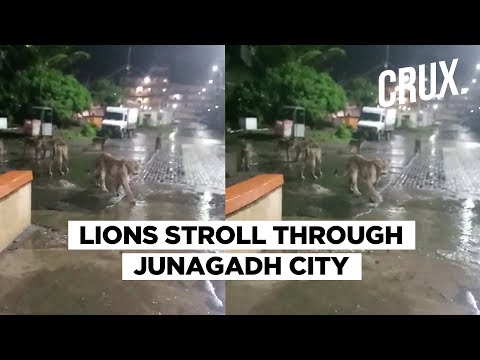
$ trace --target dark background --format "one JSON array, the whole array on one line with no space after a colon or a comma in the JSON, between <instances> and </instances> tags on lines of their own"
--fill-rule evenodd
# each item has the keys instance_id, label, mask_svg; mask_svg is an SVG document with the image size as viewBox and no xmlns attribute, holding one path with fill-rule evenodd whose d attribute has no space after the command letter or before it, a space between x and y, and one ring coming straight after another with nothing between
<instances>
[{"instance_id":1,"label":"dark background","mask_svg":"<svg viewBox=\"0 0 480 360\"><path fill-rule=\"evenodd\" d=\"M146 73L151 66L157 66L166 65L170 66L170 80L173 82L193 84L203 84L209 80L212 65L224 66L225 58L225 49L224 45L133 45L131 56L131 64L132 68ZM107 76L126 66L128 57L128 45L85 45L83 46L77 46L76 49L86 51L91 55L91 59L81 65L80 74L81 80L93 79L103 76Z\"/></svg>"},{"instance_id":2,"label":"dark background","mask_svg":"<svg viewBox=\"0 0 480 360\"><path fill-rule=\"evenodd\" d=\"M131 68L145 72L153 65L170 65L170 78L171 82L202 84L209 80L212 64L224 65L225 45L134 45L131 57ZM456 82L467 81L472 77L475 71L475 64L480 61L480 46L476 45L390 45L390 64L392 68L412 66L445 60L449 67L453 58L460 58L455 75ZM385 60L385 45L337 45L347 50L347 56L338 60L335 64L335 75L342 78L351 76L368 74L373 76L380 71ZM108 76L127 64L128 45L87 45L85 46L77 46L78 49L86 51L92 55L91 60L83 63L80 72L81 80L93 79L100 76Z\"/></svg>"}]
</instances>

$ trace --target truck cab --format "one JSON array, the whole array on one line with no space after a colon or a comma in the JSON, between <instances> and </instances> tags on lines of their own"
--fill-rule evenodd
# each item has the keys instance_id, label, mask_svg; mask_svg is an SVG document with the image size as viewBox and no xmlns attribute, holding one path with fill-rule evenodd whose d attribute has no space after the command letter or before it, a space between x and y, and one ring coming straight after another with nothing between
<instances>
[{"instance_id":1,"label":"truck cab","mask_svg":"<svg viewBox=\"0 0 480 360\"><path fill-rule=\"evenodd\" d=\"M105 136L107 134L112 137L117 137L122 138L126 135L131 138L134 134L138 120L138 109L121 107L107 107L102 122L102 132Z\"/></svg>"},{"instance_id":2,"label":"truck cab","mask_svg":"<svg viewBox=\"0 0 480 360\"><path fill-rule=\"evenodd\" d=\"M375 107L363 107L359 119L357 126L357 132L364 135L368 139L375 139L379 142L384 135L388 141L395 127L396 119L396 109L391 109Z\"/></svg>"}]
</instances>

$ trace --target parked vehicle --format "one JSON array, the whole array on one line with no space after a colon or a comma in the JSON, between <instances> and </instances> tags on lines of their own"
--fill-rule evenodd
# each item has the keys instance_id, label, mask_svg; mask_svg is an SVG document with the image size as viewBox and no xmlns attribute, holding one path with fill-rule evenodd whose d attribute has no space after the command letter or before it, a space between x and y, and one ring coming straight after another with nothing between
<instances>
[{"instance_id":1,"label":"parked vehicle","mask_svg":"<svg viewBox=\"0 0 480 360\"><path fill-rule=\"evenodd\" d=\"M392 134L395 129L396 119L396 109L373 107L363 107L357 125L357 133L362 133L369 139L373 139L380 141L384 137L388 140L390 140Z\"/></svg>"},{"instance_id":2,"label":"parked vehicle","mask_svg":"<svg viewBox=\"0 0 480 360\"><path fill-rule=\"evenodd\" d=\"M137 126L139 113L138 109L134 108L116 107L107 107L102 122L102 132L105 136L107 134L112 137L117 137L122 138L126 135L130 138L134 136L135 130Z\"/></svg>"}]
</instances>

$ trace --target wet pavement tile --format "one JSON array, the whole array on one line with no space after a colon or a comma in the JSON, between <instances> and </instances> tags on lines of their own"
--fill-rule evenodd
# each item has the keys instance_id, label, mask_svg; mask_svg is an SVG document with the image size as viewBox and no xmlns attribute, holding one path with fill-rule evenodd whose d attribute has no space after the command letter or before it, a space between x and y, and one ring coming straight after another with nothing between
<instances>
[{"instance_id":1,"label":"wet pavement tile","mask_svg":"<svg viewBox=\"0 0 480 360\"><path fill-rule=\"evenodd\" d=\"M419 134L414 131L398 131L390 141L367 142L362 149L362 154L368 157L381 157L390 161L389 173L378 185L384 201L374 206L369 204L367 196L353 197L348 190L347 180L334 177L335 169L341 170L350 154L346 145L323 145L322 171L325 175L317 181L310 179L299 181L299 164L282 162L273 151L273 144L267 141L254 142L257 166L249 173L241 172L227 179L229 185L260 173L283 173L285 178L283 190L283 219L288 220L416 220L416 250L409 252L375 252L363 258L363 280L359 282L348 281L338 282L321 281L315 282L227 282L227 313L240 314L476 314L475 306L480 307L480 177L480 141L477 135L457 124L446 122L430 133L421 132L422 151L414 154L414 143ZM232 157L233 148L227 147L227 159ZM468 292L472 295L476 305L468 300ZM360 186L360 191L366 191L365 187Z\"/></svg>"},{"instance_id":2,"label":"wet pavement tile","mask_svg":"<svg viewBox=\"0 0 480 360\"><path fill-rule=\"evenodd\" d=\"M193 281L121 281L121 255L114 251L67 251L67 220L224 220L224 161L222 157L224 146L223 134L208 129L201 124L191 123L183 127L181 123L172 133L162 134L162 148L155 152L155 141L159 133L151 129L147 131L140 129L133 139L111 139L106 142L105 151L115 156L138 160L142 163L143 172L137 177L132 178L131 187L137 200L135 207L125 200L123 194L104 193L95 188L91 173L94 159L98 153L90 150L88 142L70 145L70 173L65 176L56 173L51 179L46 173L46 163L23 160L21 140L8 141L12 153L8 162L2 164L2 169L33 169L32 205L32 224L10 247L0 254L0 314L149 314L153 315L192 314L219 315L225 312L225 282Z\"/></svg>"}]
</instances>

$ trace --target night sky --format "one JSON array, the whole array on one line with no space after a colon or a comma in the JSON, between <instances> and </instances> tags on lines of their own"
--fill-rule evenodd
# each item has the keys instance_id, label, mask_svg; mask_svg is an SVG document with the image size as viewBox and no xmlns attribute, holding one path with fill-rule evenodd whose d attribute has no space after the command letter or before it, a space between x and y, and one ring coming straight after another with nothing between
<instances>
[{"instance_id":1,"label":"night sky","mask_svg":"<svg viewBox=\"0 0 480 360\"><path fill-rule=\"evenodd\" d=\"M475 64L480 61L480 46L474 45L390 45L390 62L393 69L408 66L418 67L419 64L428 64L432 62L447 61L447 67L450 67L451 61L455 58L459 58L455 78L456 82L464 81L471 78L475 71ZM386 49L385 45L351 45L347 46L338 46L344 48L347 52L347 56L339 61L338 68L338 72L342 74L363 74L372 70L375 66L383 64L385 57Z\"/></svg>"},{"instance_id":2,"label":"night sky","mask_svg":"<svg viewBox=\"0 0 480 360\"><path fill-rule=\"evenodd\" d=\"M170 66L170 81L174 82L192 84L203 84L208 81L212 65L224 65L225 60L225 49L224 45L134 45L132 50L131 59L132 70L135 69L146 73L151 66L157 66L166 65ZM92 58L82 64L80 72L80 79L85 80L110 75L127 64L128 50L128 45L92 45L88 46L77 46L76 49L88 52Z\"/></svg>"},{"instance_id":3,"label":"night sky","mask_svg":"<svg viewBox=\"0 0 480 360\"><path fill-rule=\"evenodd\" d=\"M131 59L133 67L146 72L151 65L170 65L171 71L170 80L173 82L201 84L206 82L211 72L211 65L219 63L224 64L224 45L134 45ZM474 45L390 45L390 61L393 68L408 66L415 66L419 64L445 60L449 66L453 58L460 58L455 75L457 82L470 79L475 71L475 64L480 61L480 46ZM378 72L382 70L381 66L385 58L385 45L338 45L347 51L347 56L335 63L335 77L347 77L369 73L375 78L375 72L370 71L378 66ZM128 45L92 45L79 47L92 55L91 59L83 64L80 75L82 80L108 75L125 66L127 61Z\"/></svg>"}]
</instances>

